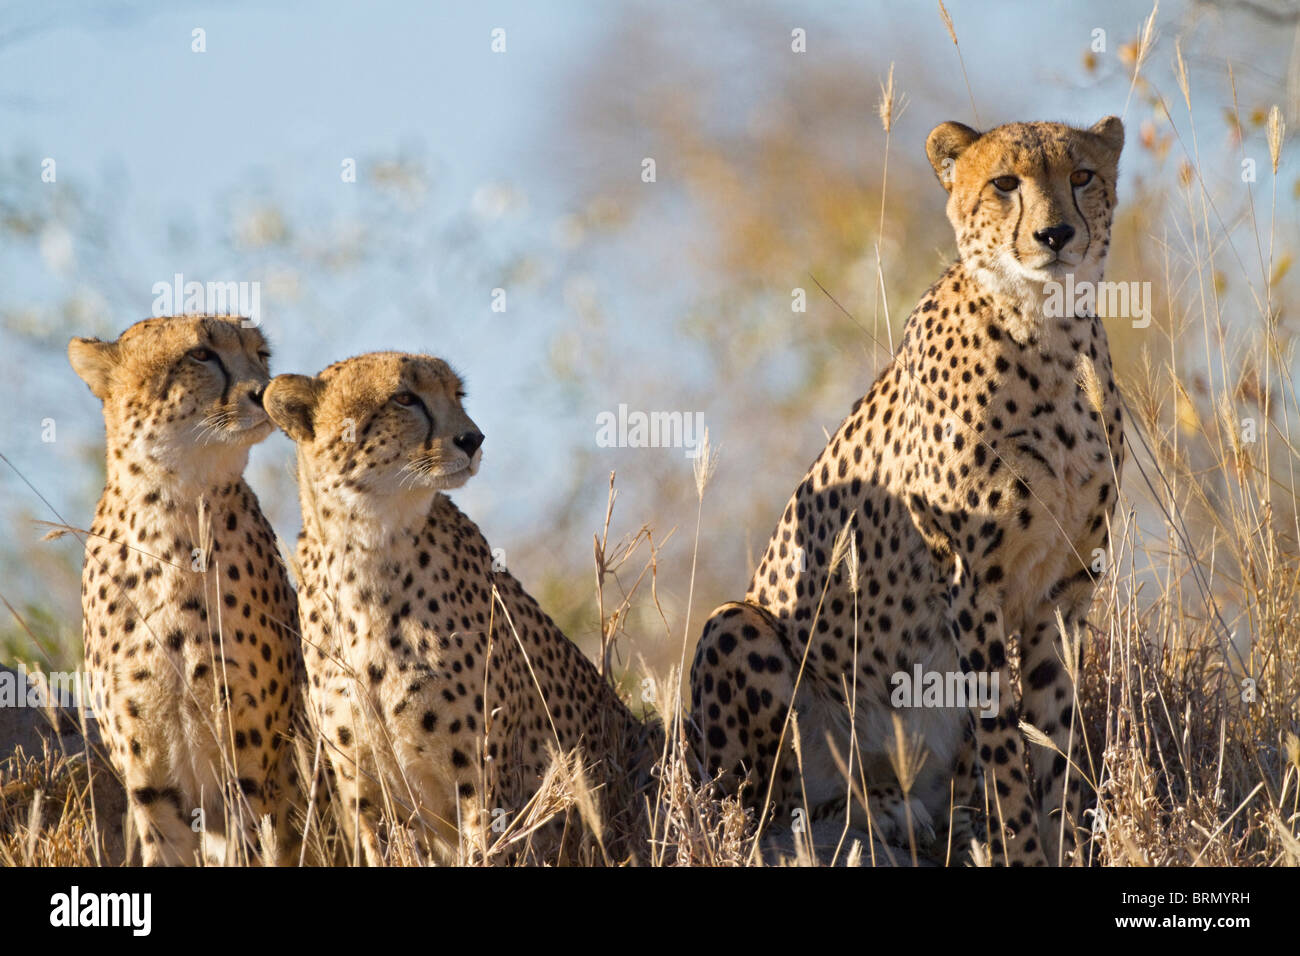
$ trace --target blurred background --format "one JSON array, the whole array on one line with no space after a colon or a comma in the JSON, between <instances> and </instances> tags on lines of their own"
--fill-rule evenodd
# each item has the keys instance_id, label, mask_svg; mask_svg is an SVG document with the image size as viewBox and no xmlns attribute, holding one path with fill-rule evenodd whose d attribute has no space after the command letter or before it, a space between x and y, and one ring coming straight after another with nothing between
<instances>
[{"instance_id":1,"label":"blurred background","mask_svg":"<svg viewBox=\"0 0 1300 956\"><path fill-rule=\"evenodd\" d=\"M1109 113L1124 115L1128 135L1108 280L1151 282L1154 322L1140 330L1123 318L1107 323L1121 381L1159 445L1197 472L1198 437L1210 423L1262 412L1261 432L1293 406L1260 407L1270 379L1292 380L1300 167L1284 144L1275 178L1267 131L1271 106L1289 130L1300 128L1300 4L1286 0L1162 3L1144 46L1141 33L1152 7L1139 1L1056 4L948 0L954 37L934 3L452 3L76 4L6 3L0 27L0 454L0 663L70 668L80 660L78 540L42 541L45 520L87 526L103 482L100 406L65 362L70 335L112 337L153 310L156 282L259 282L261 323L273 346L272 371L314 372L337 358L375 349L422 350L447 358L468 379L468 409L487 436L480 475L453 496L571 637L596 654L605 616L629 593L613 666L661 672L679 659L714 605L744 595L751 567L804 469L885 362L912 305L954 253L942 192L923 156L927 131L946 119L981 127L1044 118L1086 126ZM692 460L679 448L599 447L597 416L630 410L702 413L718 463L699 501ZM290 442L278 434L254 450L248 476L276 530L291 543L299 526ZM1125 479L1138 577L1167 578L1174 536L1140 481ZM1225 470L1187 499L1188 533L1207 562L1214 553L1216 497L1234 494ZM649 529L656 559L645 536L597 597L593 534L603 537L611 472L617 475L608 551ZM1270 554L1296 555L1293 479L1259 516L1273 538ZM1234 589L1242 568L1227 574L1218 599L1235 630ZM1272 364L1249 359L1270 322ZM1156 388L1152 369L1176 372Z\"/></svg>"}]
</instances>

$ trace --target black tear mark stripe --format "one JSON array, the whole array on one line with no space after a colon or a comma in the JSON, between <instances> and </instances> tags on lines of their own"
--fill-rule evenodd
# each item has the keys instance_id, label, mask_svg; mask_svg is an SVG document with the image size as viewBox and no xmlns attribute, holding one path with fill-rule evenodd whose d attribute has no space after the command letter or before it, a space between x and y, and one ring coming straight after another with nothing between
<instances>
[{"instance_id":1,"label":"black tear mark stripe","mask_svg":"<svg viewBox=\"0 0 1300 956\"><path fill-rule=\"evenodd\" d=\"M428 426L426 433L425 444L429 446L432 442L434 434L434 417L421 397L417 394L416 399L428 422Z\"/></svg>"},{"instance_id":2,"label":"black tear mark stripe","mask_svg":"<svg viewBox=\"0 0 1300 956\"><path fill-rule=\"evenodd\" d=\"M1082 255L1085 259L1091 246L1092 239L1091 230L1087 217L1083 213L1078 202L1077 189L1071 189L1072 202L1082 222L1087 234L1087 240Z\"/></svg>"},{"instance_id":3,"label":"black tear mark stripe","mask_svg":"<svg viewBox=\"0 0 1300 956\"><path fill-rule=\"evenodd\" d=\"M220 401L223 406L229 401L229 393L233 383L232 378L221 359L215 348L212 349L217 366L220 370L223 377L223 387Z\"/></svg>"},{"instance_id":4,"label":"black tear mark stripe","mask_svg":"<svg viewBox=\"0 0 1300 956\"><path fill-rule=\"evenodd\" d=\"M220 399L222 406L229 401L229 393L233 383L230 375L220 356L219 347L216 342L214 320L209 317L203 317L199 324L202 334L200 345L212 352L213 358L221 372L223 379L223 386Z\"/></svg>"},{"instance_id":5,"label":"black tear mark stripe","mask_svg":"<svg viewBox=\"0 0 1300 956\"><path fill-rule=\"evenodd\" d=\"M1017 218L1013 230L1012 255L1017 262L1021 261L1018 248L1018 237L1023 215L1024 207L1022 191L1017 191Z\"/></svg>"}]
</instances>

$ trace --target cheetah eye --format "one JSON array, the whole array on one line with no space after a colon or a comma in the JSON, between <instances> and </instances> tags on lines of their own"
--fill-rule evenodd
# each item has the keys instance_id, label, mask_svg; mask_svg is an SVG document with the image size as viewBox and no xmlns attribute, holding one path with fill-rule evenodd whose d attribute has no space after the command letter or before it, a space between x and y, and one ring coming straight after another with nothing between
<instances>
[{"instance_id":1,"label":"cheetah eye","mask_svg":"<svg viewBox=\"0 0 1300 956\"><path fill-rule=\"evenodd\" d=\"M1081 169L1073 172L1070 176L1071 185L1077 188L1087 185L1093 179L1094 174L1091 170Z\"/></svg>"},{"instance_id":2,"label":"cheetah eye","mask_svg":"<svg viewBox=\"0 0 1300 956\"><path fill-rule=\"evenodd\" d=\"M197 347L187 352L187 357L195 361L203 363L211 361L216 357L213 351L205 347Z\"/></svg>"},{"instance_id":3,"label":"cheetah eye","mask_svg":"<svg viewBox=\"0 0 1300 956\"><path fill-rule=\"evenodd\" d=\"M1001 192L1005 193L1009 193L1015 190L1019 185L1020 180L1016 176L1009 175L998 177L992 180L992 184Z\"/></svg>"},{"instance_id":4,"label":"cheetah eye","mask_svg":"<svg viewBox=\"0 0 1300 956\"><path fill-rule=\"evenodd\" d=\"M393 401L402 406L407 407L415 405L418 401L417 395L409 391L398 392L393 398Z\"/></svg>"}]
</instances>

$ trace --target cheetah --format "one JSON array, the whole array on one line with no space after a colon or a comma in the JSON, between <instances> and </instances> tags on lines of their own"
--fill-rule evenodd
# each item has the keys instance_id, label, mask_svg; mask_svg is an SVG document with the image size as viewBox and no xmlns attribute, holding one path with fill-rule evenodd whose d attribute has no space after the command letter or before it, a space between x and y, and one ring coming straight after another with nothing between
<instances>
[{"instance_id":1,"label":"cheetah","mask_svg":"<svg viewBox=\"0 0 1300 956\"><path fill-rule=\"evenodd\" d=\"M339 808L348 837L370 865L382 864L391 835L380 813L389 807L435 864L482 857L494 836L507 832L535 792L553 751L569 753L579 747L598 762L593 787L643 774L647 732L589 661L561 632L510 572L501 567L480 530L444 493L464 485L479 470L484 436L464 410L462 381L445 362L425 355L380 351L334 363L316 376L276 376L265 393L268 415L296 442L303 527L297 550L300 610L312 709L336 772Z\"/></svg>"},{"instance_id":2,"label":"cheetah","mask_svg":"<svg viewBox=\"0 0 1300 956\"><path fill-rule=\"evenodd\" d=\"M124 781L145 865L192 865L206 849L201 834L225 842L227 860L239 840L255 848L264 817L270 817L276 846L260 846L264 862L289 862L296 840L287 806L295 781L286 743L305 681L297 632L297 604L269 525L242 474L251 448L273 430L260 399L268 380L269 350L261 332L227 316L187 315L142 320L111 341L74 337L67 351L73 368L103 405L106 439L106 482L86 542L82 586L84 648L94 710L113 765ZM237 823L227 834L227 815Z\"/></svg>"},{"instance_id":3,"label":"cheetah","mask_svg":"<svg viewBox=\"0 0 1300 956\"><path fill-rule=\"evenodd\" d=\"M1124 127L1110 116L1085 131L1056 123L1012 123L981 133L959 123L943 123L927 137L927 155L944 188L960 255L913 309L893 359L851 411L790 497L743 600L714 610L698 643L691 674L693 734L703 770L774 821L841 814L884 839L921 840L971 807L989 808L991 860L1016 866L1062 863L1074 853L1082 799L1078 769L1066 770L1081 748L1071 673L1078 673L1078 633L1098 577L1094 556L1105 552L1124 457L1123 418L1102 322L1086 310L1044 308L1071 273L1076 285L1100 282L1110 231ZM966 696L930 699L941 706L907 707L906 678L935 674ZM925 744L904 791L891 760L901 739ZM1046 733L1056 749L1027 743L1021 720ZM979 706L969 690L991 687L993 706Z\"/></svg>"}]
</instances>

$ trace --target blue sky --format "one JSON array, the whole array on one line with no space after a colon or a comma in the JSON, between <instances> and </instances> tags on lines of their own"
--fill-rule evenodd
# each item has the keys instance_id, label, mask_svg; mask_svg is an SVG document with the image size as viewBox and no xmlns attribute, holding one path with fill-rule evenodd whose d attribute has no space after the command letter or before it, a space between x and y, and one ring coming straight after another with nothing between
<instances>
[{"instance_id":1,"label":"blue sky","mask_svg":"<svg viewBox=\"0 0 1300 956\"><path fill-rule=\"evenodd\" d=\"M683 219L662 218L587 259L588 274L569 274L559 228L592 162L563 132L578 66L613 40L628 4L529 1L506 3L376 3L174 4L154 11L127 4L10 3L0 17L0 161L55 157L61 189L91 191L107 203L107 242L122 283L85 333L112 335L150 311L153 284L178 272L197 279L247 279L213 238L227 229L230 209L268 195L330 238L363 202L338 176L343 157L367 161L406 154L434 158L434 174L411 229L428 233L437 261L392 259L381 252L361 268L323 277L295 301L263 302L276 370L311 372L344 355L380 348L430 351L450 359L469 379L471 413L487 435L484 472L457 497L494 538L543 510L565 483L566 449L593 441L595 412L642 396L575 397L543 380L543 353L555 332L574 320L562 290L594 282L615 336L636 359L663 370L665 382L654 407L677 408L671 379L690 370L654 332L689 303L707 280L673 258ZM913 106L898 122L895 148L918 151L926 131L940 119L969 119L968 97L951 43L932 3L844 3L746 5L650 4L639 7L704 68L732 77L740 99L762 94L766 67L790 69L786 23L808 25L810 50L832 37L860 53L866 73L847 81L877 86L876 68L901 51L897 84L950 103L949 116ZM1114 83L1091 88L1071 82L1092 28L1105 28L1112 48L1133 37L1150 8L1144 3L1052 4L952 1L966 65L985 121L1003 121L1029 114L1086 123L1123 107ZM73 520L87 520L88 472L74 450L99 443L99 407L66 365L60 343L28 344L0 328L9 415L0 416L0 447ZM77 256L88 237L68 234L72 267L55 270L37 245L0 249L3 307L41 314L78 287ZM1243 86L1274 83L1285 70L1277 51L1257 52L1241 32L1224 31L1214 39L1236 61ZM771 61L731 43L730 26L753 10L768 11L777 25ZM1228 102L1218 65L1193 61L1194 84L1212 116ZM513 283L491 272L496 263L539 250L541 281ZM252 478L286 466L290 446L279 435L255 450ZM1216 23L1185 18L1186 5L1167 3L1161 22L1205 35ZM0 485L9 501L45 514L12 474L1 472ZM1172 96L1167 36L1150 64ZM494 318L487 305L496 285L509 285L509 312ZM55 410L61 439L54 447L40 443L40 423ZM297 520L290 501L273 519L287 533ZM506 28L507 53L491 52L494 27ZM206 53L190 50L195 27L205 30ZM631 176L641 155L636 141L626 144ZM475 242L459 251L453 237L472 228ZM670 528L692 515L647 516ZM1141 160L1130 150L1124 175L1138 175Z\"/></svg>"}]
</instances>

